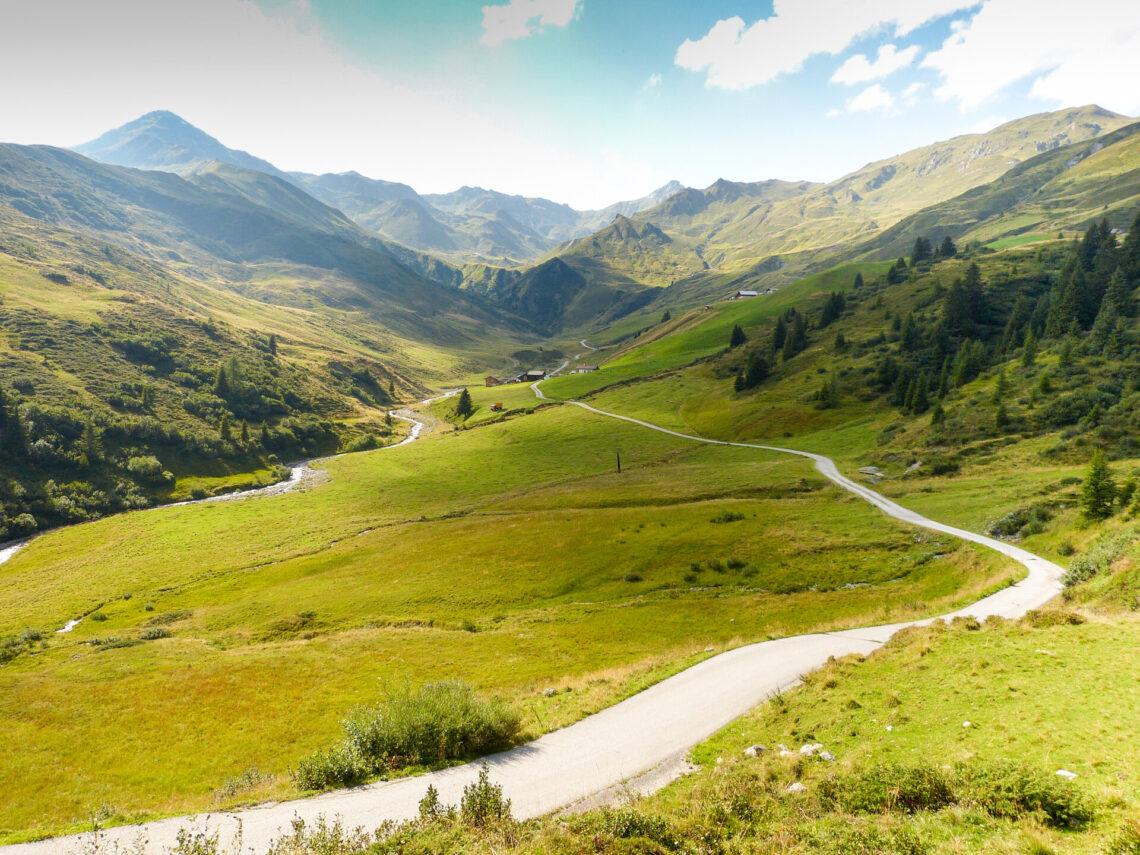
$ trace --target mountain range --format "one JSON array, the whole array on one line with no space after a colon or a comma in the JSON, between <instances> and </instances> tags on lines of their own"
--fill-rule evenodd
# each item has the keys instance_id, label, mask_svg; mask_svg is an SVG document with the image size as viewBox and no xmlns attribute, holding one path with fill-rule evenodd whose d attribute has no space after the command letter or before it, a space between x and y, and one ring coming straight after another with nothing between
<instances>
[{"instance_id":1,"label":"mountain range","mask_svg":"<svg viewBox=\"0 0 1140 855\"><path fill-rule=\"evenodd\" d=\"M476 187L463 187L449 194L421 195L407 184L367 178L355 172L315 174L281 171L268 162L243 151L231 149L170 111L153 111L74 149L83 155L108 164L192 175L219 162L272 175L298 186L316 198L344 212L364 228L416 250L429 251L456 263L477 262L517 265L536 260L566 240L586 235L608 224L618 214L629 215L652 207L682 188L678 182L670 182L642 199L620 202L598 211L578 211L550 200L508 195Z\"/></svg>"}]
</instances>

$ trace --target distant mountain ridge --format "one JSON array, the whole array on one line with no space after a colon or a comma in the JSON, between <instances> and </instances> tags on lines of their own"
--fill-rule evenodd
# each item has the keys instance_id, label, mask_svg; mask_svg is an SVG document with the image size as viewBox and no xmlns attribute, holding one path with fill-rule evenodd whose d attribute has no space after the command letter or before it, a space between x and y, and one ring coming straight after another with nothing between
<instances>
[{"instance_id":1,"label":"distant mountain ridge","mask_svg":"<svg viewBox=\"0 0 1140 855\"><path fill-rule=\"evenodd\" d=\"M481 262L513 266L535 261L562 242L591 233L609 224L617 214L629 216L659 203L683 187L675 180L642 198L619 202L598 211L578 211L567 205L540 198L510 195L475 187L462 187L452 193L421 195L407 184L368 178L356 172L316 175L300 172L285 173L267 161L243 151L232 149L170 111L154 111L73 149L101 163L187 175L210 168L212 163L223 163L268 174L294 184L321 201L336 208L368 230L416 250L434 253L454 263Z\"/></svg>"}]
</instances>

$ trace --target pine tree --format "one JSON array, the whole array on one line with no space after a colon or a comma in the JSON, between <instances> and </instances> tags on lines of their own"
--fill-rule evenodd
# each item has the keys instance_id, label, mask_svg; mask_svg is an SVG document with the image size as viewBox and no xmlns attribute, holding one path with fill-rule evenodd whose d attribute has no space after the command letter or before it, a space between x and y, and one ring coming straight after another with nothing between
<instances>
[{"instance_id":1,"label":"pine tree","mask_svg":"<svg viewBox=\"0 0 1140 855\"><path fill-rule=\"evenodd\" d=\"M941 370L937 395L939 399L943 399L949 392L951 369L951 359L948 355L944 360Z\"/></svg>"},{"instance_id":2,"label":"pine tree","mask_svg":"<svg viewBox=\"0 0 1140 855\"><path fill-rule=\"evenodd\" d=\"M270 334L268 341L268 346L270 354L276 356L278 351L278 340L276 334Z\"/></svg>"},{"instance_id":3,"label":"pine tree","mask_svg":"<svg viewBox=\"0 0 1140 855\"><path fill-rule=\"evenodd\" d=\"M932 256L932 251L931 242L926 238L921 236L916 238L912 252L911 265L913 267L930 260Z\"/></svg>"},{"instance_id":4,"label":"pine tree","mask_svg":"<svg viewBox=\"0 0 1140 855\"><path fill-rule=\"evenodd\" d=\"M853 290L858 291L864 287L864 280L861 272L857 272L855 276L853 286Z\"/></svg>"},{"instance_id":5,"label":"pine tree","mask_svg":"<svg viewBox=\"0 0 1140 855\"><path fill-rule=\"evenodd\" d=\"M843 352L846 348L846 341L842 331L838 331L835 338L834 345L834 350L837 352Z\"/></svg>"},{"instance_id":6,"label":"pine tree","mask_svg":"<svg viewBox=\"0 0 1140 855\"><path fill-rule=\"evenodd\" d=\"M916 382L916 387L913 400L910 406L911 411L916 415L920 415L924 413L928 410L930 405L929 396L929 386L926 372L922 372Z\"/></svg>"},{"instance_id":7,"label":"pine tree","mask_svg":"<svg viewBox=\"0 0 1140 855\"><path fill-rule=\"evenodd\" d=\"M219 436L224 441L231 441L232 437L229 417L228 414L223 413L219 422Z\"/></svg>"},{"instance_id":8,"label":"pine tree","mask_svg":"<svg viewBox=\"0 0 1140 855\"><path fill-rule=\"evenodd\" d=\"M946 236L940 246L937 254L939 258L946 259L951 258L956 256L958 251L956 246L950 236Z\"/></svg>"},{"instance_id":9,"label":"pine tree","mask_svg":"<svg viewBox=\"0 0 1140 855\"><path fill-rule=\"evenodd\" d=\"M1081 491L1080 506L1085 515L1091 519L1104 519L1111 515L1117 492L1117 487L1110 468L1103 452L1098 449L1094 454Z\"/></svg>"},{"instance_id":10,"label":"pine tree","mask_svg":"<svg viewBox=\"0 0 1140 855\"><path fill-rule=\"evenodd\" d=\"M1111 275L1102 304L1102 311L1105 304L1112 304L1118 317L1132 317L1135 312L1135 305L1123 273L1119 268Z\"/></svg>"},{"instance_id":11,"label":"pine tree","mask_svg":"<svg viewBox=\"0 0 1140 855\"><path fill-rule=\"evenodd\" d=\"M455 415L463 419L469 418L474 412L474 406L469 392L467 388L463 388L459 395L455 410Z\"/></svg>"},{"instance_id":12,"label":"pine tree","mask_svg":"<svg viewBox=\"0 0 1140 855\"><path fill-rule=\"evenodd\" d=\"M671 320L671 312L667 310L663 312L660 323L665 323Z\"/></svg>"},{"instance_id":13,"label":"pine tree","mask_svg":"<svg viewBox=\"0 0 1140 855\"><path fill-rule=\"evenodd\" d=\"M995 414L995 424L999 431L1004 431L1009 424L1010 420L1004 402L999 403Z\"/></svg>"},{"instance_id":14,"label":"pine tree","mask_svg":"<svg viewBox=\"0 0 1140 855\"><path fill-rule=\"evenodd\" d=\"M217 369L213 388L214 394L219 397L224 398L228 395L230 387L226 373L225 366L220 364Z\"/></svg>"},{"instance_id":15,"label":"pine tree","mask_svg":"<svg viewBox=\"0 0 1140 855\"><path fill-rule=\"evenodd\" d=\"M1037 338L1031 328L1027 334L1023 348L1022 357L1022 365L1026 368L1032 367L1036 361L1038 346Z\"/></svg>"},{"instance_id":16,"label":"pine tree","mask_svg":"<svg viewBox=\"0 0 1140 855\"><path fill-rule=\"evenodd\" d=\"M743 344L748 340L741 326L738 324L732 328L729 344L730 348L734 348Z\"/></svg>"},{"instance_id":17,"label":"pine tree","mask_svg":"<svg viewBox=\"0 0 1140 855\"><path fill-rule=\"evenodd\" d=\"M248 423L243 419L241 423L240 434L240 438L243 445L248 444L250 439Z\"/></svg>"},{"instance_id":18,"label":"pine tree","mask_svg":"<svg viewBox=\"0 0 1140 855\"><path fill-rule=\"evenodd\" d=\"M781 351L785 344L788 331L787 324L783 316L777 318L773 334L773 351L777 352Z\"/></svg>"},{"instance_id":19,"label":"pine tree","mask_svg":"<svg viewBox=\"0 0 1140 855\"><path fill-rule=\"evenodd\" d=\"M1127 284L1136 284L1140 279L1140 213L1139 211L1131 226L1122 247L1121 258L1121 270Z\"/></svg>"},{"instance_id":20,"label":"pine tree","mask_svg":"<svg viewBox=\"0 0 1140 855\"><path fill-rule=\"evenodd\" d=\"M993 404L999 404L1005 401L1008 395L1008 383L1006 374L1004 368L999 373L997 382L993 393L992 400Z\"/></svg>"},{"instance_id":21,"label":"pine tree","mask_svg":"<svg viewBox=\"0 0 1140 855\"><path fill-rule=\"evenodd\" d=\"M270 439L270 435L268 426L266 422L262 421L260 428L260 442L263 446L267 445Z\"/></svg>"},{"instance_id":22,"label":"pine tree","mask_svg":"<svg viewBox=\"0 0 1140 855\"><path fill-rule=\"evenodd\" d=\"M940 426L944 423L946 418L944 409L940 400L937 400L931 412L931 416L930 423L932 427L936 427Z\"/></svg>"},{"instance_id":23,"label":"pine tree","mask_svg":"<svg viewBox=\"0 0 1140 855\"><path fill-rule=\"evenodd\" d=\"M745 371L743 377L744 388L750 389L756 387L761 383L769 376L770 370L768 362L757 353L753 353L750 357Z\"/></svg>"},{"instance_id":24,"label":"pine tree","mask_svg":"<svg viewBox=\"0 0 1140 855\"><path fill-rule=\"evenodd\" d=\"M101 442L94 426L91 422L87 422L84 427L83 441L84 453L89 463L93 463L101 459L102 453Z\"/></svg>"}]
</instances>

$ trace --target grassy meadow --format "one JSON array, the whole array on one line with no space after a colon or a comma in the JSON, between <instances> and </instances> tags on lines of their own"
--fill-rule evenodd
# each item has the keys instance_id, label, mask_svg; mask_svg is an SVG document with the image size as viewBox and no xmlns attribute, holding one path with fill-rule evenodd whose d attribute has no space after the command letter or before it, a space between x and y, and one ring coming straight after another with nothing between
<instances>
[{"instance_id":1,"label":"grassy meadow","mask_svg":"<svg viewBox=\"0 0 1140 855\"><path fill-rule=\"evenodd\" d=\"M900 526L827 484L807 463L768 453L697 445L558 405L476 429L435 434L410 446L332 458L321 465L327 480L282 497L131 512L45 535L0 568L0 634L12 637L34 627L42 637L0 670L0 714L13 747L0 770L2 838L5 842L82 827L93 816L120 821L292 794L288 766L334 739L344 714L396 685L460 677L516 706L525 716L524 738L566 724L714 651L756 639L939 612L1016 576L1016 570L991 554ZM79 615L85 618L67 635L52 632ZM231 783L252 767L259 771L240 787ZM542 696L551 687L574 691Z\"/></svg>"}]
</instances>

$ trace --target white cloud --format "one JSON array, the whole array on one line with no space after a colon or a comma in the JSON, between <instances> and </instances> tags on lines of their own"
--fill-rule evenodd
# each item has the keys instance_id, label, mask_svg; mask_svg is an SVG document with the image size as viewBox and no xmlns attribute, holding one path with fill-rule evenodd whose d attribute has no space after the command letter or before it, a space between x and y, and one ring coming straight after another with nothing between
<instances>
[{"instance_id":1,"label":"white cloud","mask_svg":"<svg viewBox=\"0 0 1140 855\"><path fill-rule=\"evenodd\" d=\"M483 34L479 41L484 45L495 47L508 40L525 38L547 27L566 27L573 19L580 0L511 0L505 5L489 5L483 7Z\"/></svg>"},{"instance_id":2,"label":"white cloud","mask_svg":"<svg viewBox=\"0 0 1140 855\"><path fill-rule=\"evenodd\" d=\"M927 89L928 85L924 82L915 82L910 85L904 90L900 96L904 106L908 108L914 106L918 103L921 93Z\"/></svg>"},{"instance_id":3,"label":"white cloud","mask_svg":"<svg viewBox=\"0 0 1140 855\"><path fill-rule=\"evenodd\" d=\"M880 29L891 31L898 37L903 37L933 20L977 5L978 0L804 0L774 0L773 15L748 25L738 16L717 22L705 36L695 41L686 39L676 51L675 63L688 71L707 71L706 86L741 90L772 81L777 75L798 71L807 59L817 54L839 54L858 37Z\"/></svg>"},{"instance_id":4,"label":"white cloud","mask_svg":"<svg viewBox=\"0 0 1140 855\"><path fill-rule=\"evenodd\" d=\"M876 60L872 63L864 54L857 54L850 57L830 78L831 82L854 85L884 78L913 64L920 50L916 44L899 51L894 44L885 44L879 48Z\"/></svg>"},{"instance_id":5,"label":"white cloud","mask_svg":"<svg viewBox=\"0 0 1140 855\"><path fill-rule=\"evenodd\" d=\"M663 79L661 73L654 73L648 78L643 87L645 89L653 89L661 86Z\"/></svg>"},{"instance_id":6,"label":"white cloud","mask_svg":"<svg viewBox=\"0 0 1140 855\"><path fill-rule=\"evenodd\" d=\"M884 110L893 107L895 102L893 96L880 85L876 83L865 89L857 95L848 100L846 106L849 112L868 112L878 110Z\"/></svg>"},{"instance_id":7,"label":"white cloud","mask_svg":"<svg viewBox=\"0 0 1140 855\"><path fill-rule=\"evenodd\" d=\"M318 23L299 3L270 14L247 0L197 0L191 16L179 4L140 0L102 0L98 3L46 0L22 4L17 15L12 0L0 0L0 18L5 19L4 49L0 51L0 80L21 80L5 92L0 136L5 142L76 145L154 109L169 109L234 148L244 149L284 169L314 172L355 170L373 177L407 182L422 192L447 192L465 184L477 184L510 193L542 195L580 207L601 207L618 199L638 197L672 177L608 152L572 149L558 137L541 138L512 129L509 114L489 114L464 104L465 92L452 88L408 88L349 61L344 50L326 40ZM43 45L52 45L53 61L44 63Z\"/></svg>"},{"instance_id":8,"label":"white cloud","mask_svg":"<svg viewBox=\"0 0 1140 855\"><path fill-rule=\"evenodd\" d=\"M1135 82L1140 76L1140 19L1131 4L1113 0L1085 0L1078 6L1044 4L1030 0L987 0L976 15L957 26L939 50L926 55L921 66L938 71L942 82L934 93L943 100L957 100L965 110L979 106L1016 82L1032 79L1030 96L1056 105L1078 105L1095 102L1109 109L1127 113L1140 112L1140 89Z\"/></svg>"}]
</instances>

